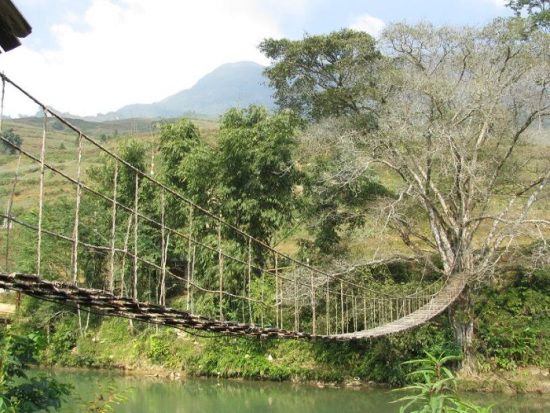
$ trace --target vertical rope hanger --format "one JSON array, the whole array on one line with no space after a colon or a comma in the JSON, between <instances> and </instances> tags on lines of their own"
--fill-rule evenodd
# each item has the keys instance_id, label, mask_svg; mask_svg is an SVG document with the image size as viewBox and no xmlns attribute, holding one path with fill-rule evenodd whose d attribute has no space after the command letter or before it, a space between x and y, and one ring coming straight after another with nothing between
<instances>
[{"instance_id":1,"label":"vertical rope hanger","mask_svg":"<svg viewBox=\"0 0 550 413\"><path fill-rule=\"evenodd\" d=\"M137 284L138 274L138 224L139 190L139 177L137 173L135 175L135 182L134 205L134 239L133 268L133 298L138 301L138 288Z\"/></svg>"},{"instance_id":2,"label":"vertical rope hanger","mask_svg":"<svg viewBox=\"0 0 550 413\"><path fill-rule=\"evenodd\" d=\"M335 296L334 304L335 310L335 334L338 334L338 327L339 321L338 306L339 308L338 298L339 297Z\"/></svg>"},{"instance_id":3,"label":"vertical rope hanger","mask_svg":"<svg viewBox=\"0 0 550 413\"><path fill-rule=\"evenodd\" d=\"M251 299L252 298L251 291L252 283L251 279L252 259L252 248L251 241L252 241L251 237L248 237L248 241L247 272L247 281L248 279L247 286L248 306L250 325L254 325L252 310L252 306Z\"/></svg>"},{"instance_id":4,"label":"vertical rope hanger","mask_svg":"<svg viewBox=\"0 0 550 413\"><path fill-rule=\"evenodd\" d=\"M326 295L325 299L326 315L326 336L330 335L330 290L329 285L330 281L329 277L327 277L326 284Z\"/></svg>"},{"instance_id":5,"label":"vertical rope hanger","mask_svg":"<svg viewBox=\"0 0 550 413\"><path fill-rule=\"evenodd\" d=\"M115 251L116 229L116 225L118 186L118 163L115 159L114 165L113 190L112 217L111 215L111 234L110 257L110 265L109 284L109 288L110 292L114 292L115 268Z\"/></svg>"},{"instance_id":6,"label":"vertical rope hanger","mask_svg":"<svg viewBox=\"0 0 550 413\"><path fill-rule=\"evenodd\" d=\"M293 280L294 288L294 329L297 333L299 330L299 320L298 299L298 294L297 279L297 275L295 275Z\"/></svg>"},{"instance_id":7,"label":"vertical rope hanger","mask_svg":"<svg viewBox=\"0 0 550 413\"><path fill-rule=\"evenodd\" d=\"M275 302L276 322L276 326L278 329L280 325L279 314L280 299L279 284L279 279L277 265L277 254L274 254L275 277Z\"/></svg>"},{"instance_id":8,"label":"vertical rope hanger","mask_svg":"<svg viewBox=\"0 0 550 413\"><path fill-rule=\"evenodd\" d=\"M126 261L127 260L128 250L129 241L131 228L133 220L131 215L128 215L127 226L124 240L122 261L121 265L122 269L121 274L121 280L120 297L124 296L124 292L126 287L125 284Z\"/></svg>"},{"instance_id":9,"label":"vertical rope hanger","mask_svg":"<svg viewBox=\"0 0 550 413\"><path fill-rule=\"evenodd\" d=\"M367 300L365 295L363 293L363 329L367 329Z\"/></svg>"},{"instance_id":10,"label":"vertical rope hanger","mask_svg":"<svg viewBox=\"0 0 550 413\"><path fill-rule=\"evenodd\" d=\"M161 305L165 305L166 285L166 263L167 247L165 229L165 194L164 189L161 189L160 199L161 219L161 272L159 304Z\"/></svg>"},{"instance_id":11,"label":"vertical rope hanger","mask_svg":"<svg viewBox=\"0 0 550 413\"><path fill-rule=\"evenodd\" d=\"M345 327L344 320L344 297L343 286L343 282L341 279L340 284L340 294L341 314L341 332L344 333L344 325Z\"/></svg>"},{"instance_id":12,"label":"vertical rope hanger","mask_svg":"<svg viewBox=\"0 0 550 413\"><path fill-rule=\"evenodd\" d=\"M219 284L219 314L220 320L224 320L223 309L223 289L224 257L222 248L221 229L221 225L218 220L217 231L218 253Z\"/></svg>"},{"instance_id":13,"label":"vertical rope hanger","mask_svg":"<svg viewBox=\"0 0 550 413\"><path fill-rule=\"evenodd\" d=\"M358 331L358 313L357 308L358 310L357 303L357 295L354 294L353 297L353 311L354 327L354 331Z\"/></svg>"},{"instance_id":14,"label":"vertical rope hanger","mask_svg":"<svg viewBox=\"0 0 550 413\"><path fill-rule=\"evenodd\" d=\"M191 308L191 289L192 263L192 253L193 243L192 245L193 229L194 209L192 205L189 205L188 222L188 240L187 263L187 281L186 288L187 292L186 303L186 308L189 312Z\"/></svg>"},{"instance_id":15,"label":"vertical rope hanger","mask_svg":"<svg viewBox=\"0 0 550 413\"><path fill-rule=\"evenodd\" d=\"M312 318L312 334L316 336L316 298L314 282L314 277L313 272L310 272L311 292L311 298Z\"/></svg>"},{"instance_id":16,"label":"vertical rope hanger","mask_svg":"<svg viewBox=\"0 0 550 413\"><path fill-rule=\"evenodd\" d=\"M37 261L37 275L40 276L41 274L41 264L42 242L42 228L43 214L44 192L45 154L46 140L47 118L47 109L44 107L42 107L43 113L43 129L41 145L40 158L40 169L39 192L39 205L38 218Z\"/></svg>"},{"instance_id":17,"label":"vertical rope hanger","mask_svg":"<svg viewBox=\"0 0 550 413\"><path fill-rule=\"evenodd\" d=\"M73 233L72 263L72 281L76 286L78 279L78 255L79 235L80 215L81 193L82 195L81 180L81 169L82 147L82 135L80 132L78 139L77 166L77 177L75 209L75 215Z\"/></svg>"},{"instance_id":18,"label":"vertical rope hanger","mask_svg":"<svg viewBox=\"0 0 550 413\"><path fill-rule=\"evenodd\" d=\"M191 283L193 283L194 272L195 268L196 248L198 246L194 245L193 246L192 252L191 269L190 275L191 279ZM193 315L194 313L194 308L193 293L193 289L191 289L190 292L191 297L190 298L190 311Z\"/></svg>"}]
</instances>

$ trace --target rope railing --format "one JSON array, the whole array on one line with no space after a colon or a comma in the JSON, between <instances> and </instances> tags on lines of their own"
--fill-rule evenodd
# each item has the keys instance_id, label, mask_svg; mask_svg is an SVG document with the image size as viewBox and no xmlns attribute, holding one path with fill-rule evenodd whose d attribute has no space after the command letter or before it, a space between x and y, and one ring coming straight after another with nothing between
<instances>
[{"instance_id":1,"label":"rope railing","mask_svg":"<svg viewBox=\"0 0 550 413\"><path fill-rule=\"evenodd\" d=\"M101 280L101 288L119 296L128 296L137 302L152 298L159 306L167 306L167 292L175 290L184 298L184 308L190 314L198 313L222 323L239 320L245 324L288 331L290 325L296 334L307 332L308 336L339 336L381 327L413 314L430 305L445 290L446 282L437 281L419 290L407 291L408 285L385 287L391 291L383 291L356 280L359 269L342 272L331 272L301 261L270 246L193 201L154 177L138 168L89 136L38 100L2 73L2 92L0 100L0 132L2 127L6 83L10 85L40 107L43 115L39 156L1 136L2 143L18 153L17 167L7 201L6 213L0 214L6 225L5 272L10 268L10 249L13 244L11 226L15 224L36 236L36 257L35 274L44 279L52 271L45 267L44 236L70 244L69 280L78 288L86 272L79 263L82 256L99 253L97 275ZM50 226L45 198L48 179L46 171L74 186L73 223L70 235ZM48 119L54 119L76 133L76 176L72 176L48 160ZM39 167L37 222L14 215L13 207L17 183L21 180L20 167L22 157ZM89 145L96 148L111 162L112 170L110 193L83 181L84 148ZM103 233L98 233L94 216L88 216L83 210L83 198L105 212ZM174 214L168 205L188 205L188 212L178 216L179 226L172 225ZM127 202L123 201L122 175L129 179ZM150 197L159 202L153 206ZM261 259L254 255L259 251Z\"/></svg>"}]
</instances>

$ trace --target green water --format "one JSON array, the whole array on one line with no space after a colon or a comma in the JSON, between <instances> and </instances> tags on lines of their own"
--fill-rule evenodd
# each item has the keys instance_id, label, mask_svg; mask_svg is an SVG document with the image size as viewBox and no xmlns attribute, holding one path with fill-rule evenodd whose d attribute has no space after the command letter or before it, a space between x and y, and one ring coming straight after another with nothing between
<instances>
[{"instance_id":1,"label":"green water","mask_svg":"<svg viewBox=\"0 0 550 413\"><path fill-rule=\"evenodd\" d=\"M113 409L113 413L148 413L152 412L167 413L241 413L260 412L283 413L366 413L371 412L388 413L399 412L398 406L388 403L397 396L385 390L358 390L346 388L320 388L310 385L299 385L288 383L256 382L248 382L208 379L190 379L182 381L164 381L152 378L125 376L116 373L98 372L58 372L53 373L59 380L74 385L73 395L66 403L61 412L68 413L88 411L83 407L92 400L100 398L108 398L111 393L125 394L126 400ZM489 404L497 403L496 412L517 413L550 412L550 396L513 396L474 394L467 397L475 401Z\"/></svg>"}]
</instances>

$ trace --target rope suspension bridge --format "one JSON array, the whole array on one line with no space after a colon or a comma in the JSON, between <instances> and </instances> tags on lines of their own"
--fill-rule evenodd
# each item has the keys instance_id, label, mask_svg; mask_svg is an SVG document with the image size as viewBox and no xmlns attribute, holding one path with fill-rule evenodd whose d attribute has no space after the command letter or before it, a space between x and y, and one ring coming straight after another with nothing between
<instances>
[{"instance_id":1,"label":"rope suspension bridge","mask_svg":"<svg viewBox=\"0 0 550 413\"><path fill-rule=\"evenodd\" d=\"M5 257L0 273L0 288L13 290L42 299L89 309L102 314L180 328L189 328L232 335L302 339L349 340L388 335L421 325L443 311L460 295L466 284L465 275L435 282L420 288L403 285L389 291L379 291L359 276L328 271L297 259L276 249L194 202L176 190L129 162L86 134L31 95L2 73L0 124L1 131L6 85L37 105L42 111L42 134L37 153L0 135L1 141L17 155L17 166L3 192L6 196L2 240ZM48 155L51 119L75 134L74 172ZM84 157L91 147L100 152L109 168L108 190L86 180L83 168ZM38 172L36 208L15 213L17 187L29 171ZM46 191L48 180L54 178L72 187L68 209L61 212L49 209ZM32 244L33 263L20 263L13 255ZM54 215L71 213L71 225L62 225ZM167 306L170 297L180 297L177 308Z\"/></svg>"}]
</instances>

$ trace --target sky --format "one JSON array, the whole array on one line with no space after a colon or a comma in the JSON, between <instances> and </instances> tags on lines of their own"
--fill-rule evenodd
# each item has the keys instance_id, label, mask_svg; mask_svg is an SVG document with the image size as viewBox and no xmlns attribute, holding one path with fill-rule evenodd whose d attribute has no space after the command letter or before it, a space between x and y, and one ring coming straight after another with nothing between
<instances>
[{"instance_id":1,"label":"sky","mask_svg":"<svg viewBox=\"0 0 550 413\"><path fill-rule=\"evenodd\" d=\"M376 37L390 22L409 22L429 21L437 25L483 25L496 17L512 15L504 5L507 0L13 0L33 28L33 32L22 41L22 46L6 54L0 54L0 70L49 106L61 111L81 115L91 115L113 111L127 104L155 102L191 86L200 78L225 62L254 61L265 65L269 63L256 48L262 39L269 37L299 39L306 34L328 33L346 27L366 31ZM37 108L27 103L12 90L7 89L5 113L10 116L34 114Z\"/></svg>"}]
</instances>

